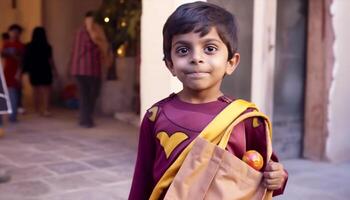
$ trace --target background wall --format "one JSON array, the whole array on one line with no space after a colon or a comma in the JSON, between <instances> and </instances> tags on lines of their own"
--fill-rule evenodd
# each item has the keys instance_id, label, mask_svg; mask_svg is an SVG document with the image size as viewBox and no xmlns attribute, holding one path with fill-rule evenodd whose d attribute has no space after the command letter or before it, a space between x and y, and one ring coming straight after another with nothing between
<instances>
[{"instance_id":1,"label":"background wall","mask_svg":"<svg viewBox=\"0 0 350 200\"><path fill-rule=\"evenodd\" d=\"M47 31L49 41L53 47L54 58L55 62L59 75L61 79L60 82L64 82L68 81L68 76L69 62L71 51L73 39L78 27L82 25L85 14L88 10L92 10L96 9L100 6L101 0L84 0L84 2L79 1L75 0L44 0L43 3L43 23Z\"/></svg>"},{"instance_id":2,"label":"background wall","mask_svg":"<svg viewBox=\"0 0 350 200\"><path fill-rule=\"evenodd\" d=\"M279 158L297 158L301 156L301 147L303 135L304 111L304 88L306 65L306 36L307 6L307 2L303 0L278 0L277 5L276 45L276 57L274 82L273 115L272 121L273 127L273 137L274 151L278 152Z\"/></svg>"},{"instance_id":3,"label":"background wall","mask_svg":"<svg viewBox=\"0 0 350 200\"><path fill-rule=\"evenodd\" d=\"M349 122L350 104L349 106L350 92L349 86L350 62L349 52L350 50L350 38L349 40L350 30L349 24L350 14L348 10L350 6L350 1L334 0L331 10L333 15L333 23L335 35L335 42L334 47L335 61L333 75L333 80L329 100L329 122L328 124L329 132L326 151L327 157L332 161L339 161L350 160L350 147L349 143L350 139Z\"/></svg>"}]
</instances>

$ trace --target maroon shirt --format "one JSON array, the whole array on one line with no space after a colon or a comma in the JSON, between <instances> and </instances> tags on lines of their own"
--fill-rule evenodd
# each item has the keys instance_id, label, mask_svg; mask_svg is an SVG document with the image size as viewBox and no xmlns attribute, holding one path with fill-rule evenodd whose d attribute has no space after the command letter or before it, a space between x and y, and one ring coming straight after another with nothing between
<instances>
[{"instance_id":1,"label":"maroon shirt","mask_svg":"<svg viewBox=\"0 0 350 200\"><path fill-rule=\"evenodd\" d=\"M100 51L98 47L92 40L85 26L82 26L76 34L72 55L71 65L71 71L72 75L78 75L87 76L100 77L101 73L101 55Z\"/></svg>"},{"instance_id":2,"label":"maroon shirt","mask_svg":"<svg viewBox=\"0 0 350 200\"><path fill-rule=\"evenodd\" d=\"M194 104L183 102L175 94L155 104L146 114L142 122L140 133L138 152L132 186L129 196L129 200L135 200L148 199L154 187L164 173L176 159L183 149L197 137L200 133L214 118L218 114L232 101L225 96L220 97L217 101L199 104ZM227 150L231 152L239 158L242 158L244 151L252 149L259 151L266 161L266 150L265 125L261 119L258 120L258 125L253 126L253 119L247 119L235 127L228 143ZM165 132L170 138L173 133L180 132L185 133L188 137L174 148L168 156L166 154L157 136L161 132ZM274 191L278 193L283 193L283 187L281 191ZM277 157L273 156L273 160L277 161ZM155 114L155 107L159 108ZM239 131L236 129L242 129Z\"/></svg>"},{"instance_id":3,"label":"maroon shirt","mask_svg":"<svg viewBox=\"0 0 350 200\"><path fill-rule=\"evenodd\" d=\"M3 44L3 46L2 51L4 55L4 73L7 86L11 88L20 88L20 73L21 67L22 57L24 50L25 47L23 43L19 41L10 41Z\"/></svg>"}]
</instances>

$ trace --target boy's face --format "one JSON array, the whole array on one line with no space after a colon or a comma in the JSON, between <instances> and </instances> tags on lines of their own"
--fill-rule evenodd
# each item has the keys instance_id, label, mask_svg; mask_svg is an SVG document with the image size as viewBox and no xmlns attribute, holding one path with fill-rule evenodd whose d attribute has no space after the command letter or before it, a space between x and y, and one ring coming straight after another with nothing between
<instances>
[{"instance_id":1,"label":"boy's face","mask_svg":"<svg viewBox=\"0 0 350 200\"><path fill-rule=\"evenodd\" d=\"M20 36L20 34L18 30L11 30L7 33L9 33L10 40L18 40Z\"/></svg>"},{"instance_id":2,"label":"boy's face","mask_svg":"<svg viewBox=\"0 0 350 200\"><path fill-rule=\"evenodd\" d=\"M93 25L94 19L92 16L87 16L89 17L85 17L84 21L85 25L88 30L91 29L92 25Z\"/></svg>"},{"instance_id":3,"label":"boy's face","mask_svg":"<svg viewBox=\"0 0 350 200\"><path fill-rule=\"evenodd\" d=\"M183 84L184 90L195 92L203 92L207 91L212 93L216 93L220 92L221 83L225 74L229 75L232 74L239 62L239 54L235 54L232 59L228 60L228 51L227 47L218 34L215 28L212 28L208 34L200 38L200 33L191 32L185 34L175 35L172 40L171 53L171 61L166 61L167 66L171 73L179 79Z\"/></svg>"}]
</instances>

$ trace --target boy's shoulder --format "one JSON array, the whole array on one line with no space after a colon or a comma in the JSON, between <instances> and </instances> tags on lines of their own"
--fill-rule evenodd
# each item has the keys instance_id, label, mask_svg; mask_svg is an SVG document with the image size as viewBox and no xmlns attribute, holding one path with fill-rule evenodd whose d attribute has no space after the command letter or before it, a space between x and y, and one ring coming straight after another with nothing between
<instances>
[{"instance_id":1,"label":"boy's shoulder","mask_svg":"<svg viewBox=\"0 0 350 200\"><path fill-rule=\"evenodd\" d=\"M159 101L154 104L148 109L147 108L146 115L147 115L149 120L153 122L155 121L163 106L174 98L176 95L174 92L167 97Z\"/></svg>"}]
</instances>

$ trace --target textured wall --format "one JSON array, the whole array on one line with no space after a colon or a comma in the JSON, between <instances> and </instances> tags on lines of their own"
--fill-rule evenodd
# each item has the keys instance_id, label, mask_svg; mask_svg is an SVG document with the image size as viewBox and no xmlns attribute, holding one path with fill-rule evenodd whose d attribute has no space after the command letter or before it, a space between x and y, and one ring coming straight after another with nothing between
<instances>
[{"instance_id":1,"label":"textured wall","mask_svg":"<svg viewBox=\"0 0 350 200\"><path fill-rule=\"evenodd\" d=\"M348 10L350 6L350 1L338 0L334 0L331 9L333 16L333 24L335 35L334 51L335 61L333 73L333 82L332 82L328 108L329 112L329 121L328 125L329 133L326 151L327 157L332 161L350 161L350 147L349 143L350 139L349 122L350 104L349 106L350 92L349 86L350 70L350 59L349 55L350 49L350 29L349 25L350 14Z\"/></svg>"},{"instance_id":2,"label":"textured wall","mask_svg":"<svg viewBox=\"0 0 350 200\"><path fill-rule=\"evenodd\" d=\"M304 89L306 62L306 37L307 3L303 0L279 0L277 6L276 48L276 56L274 84L274 101L273 118L272 120L274 133L273 135L274 149L281 158L296 158L301 156L301 147L303 134L304 100Z\"/></svg>"}]
</instances>

